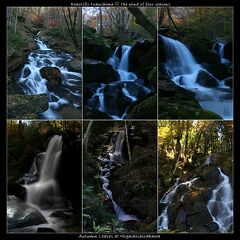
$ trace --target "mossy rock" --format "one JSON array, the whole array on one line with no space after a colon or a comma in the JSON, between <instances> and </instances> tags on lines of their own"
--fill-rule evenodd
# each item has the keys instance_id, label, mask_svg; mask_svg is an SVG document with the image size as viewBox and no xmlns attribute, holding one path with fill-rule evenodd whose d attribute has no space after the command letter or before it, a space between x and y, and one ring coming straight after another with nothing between
<instances>
[{"instance_id":1,"label":"mossy rock","mask_svg":"<svg viewBox=\"0 0 240 240\"><path fill-rule=\"evenodd\" d=\"M48 108L48 98L47 94L27 95L19 95L15 94L17 95L9 95L8 98L8 118L17 119L35 119L39 118L39 114L47 110Z\"/></svg>"},{"instance_id":2,"label":"mossy rock","mask_svg":"<svg viewBox=\"0 0 240 240\"><path fill-rule=\"evenodd\" d=\"M150 85L154 87L154 89L157 89L157 67L155 67L148 73L147 80L148 80Z\"/></svg>"},{"instance_id":3,"label":"mossy rock","mask_svg":"<svg viewBox=\"0 0 240 240\"><path fill-rule=\"evenodd\" d=\"M127 116L127 118L136 119L156 119L157 111L157 94L154 95L146 99L129 109Z\"/></svg>"},{"instance_id":4,"label":"mossy rock","mask_svg":"<svg viewBox=\"0 0 240 240\"><path fill-rule=\"evenodd\" d=\"M219 115L210 111L204 110L200 108L194 107L197 103L185 101L187 102L183 102L182 100L181 104L177 103L173 103L165 101L161 102L159 102L159 119L222 119Z\"/></svg>"}]
</instances>

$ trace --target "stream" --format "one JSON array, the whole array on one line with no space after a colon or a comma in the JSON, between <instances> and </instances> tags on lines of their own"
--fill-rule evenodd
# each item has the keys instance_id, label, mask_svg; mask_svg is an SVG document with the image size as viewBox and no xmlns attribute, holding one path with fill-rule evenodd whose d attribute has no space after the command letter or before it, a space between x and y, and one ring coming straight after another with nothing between
<instances>
[{"instance_id":1,"label":"stream","mask_svg":"<svg viewBox=\"0 0 240 240\"><path fill-rule=\"evenodd\" d=\"M120 206L119 204L115 202L112 191L110 189L110 183L109 179L108 179L111 174L111 170L117 165L123 163L124 159L123 152L122 154L123 145L125 138L125 131L120 131L119 133L115 133L113 134L108 148L108 152L104 157L100 156L99 156L98 160L99 160L101 164L100 171L100 177L102 184L102 188L108 197L109 198L111 199L113 208L116 214L118 220L122 222L133 221L139 221L139 219L134 215L130 215L126 213L125 212Z\"/></svg>"},{"instance_id":2,"label":"stream","mask_svg":"<svg viewBox=\"0 0 240 240\"><path fill-rule=\"evenodd\" d=\"M69 71L65 64L74 58L71 56L73 55L61 52L57 52L47 46L40 38L36 37L35 40L39 48L31 52L28 57L28 63L24 65L19 78L18 82L26 95L31 95L47 93L48 97L49 107L47 111L43 112L40 117L44 119L57 119L68 118L72 119L76 118L80 118L81 108L81 84L82 74L78 72ZM59 69L61 73L62 77L62 81L60 85L56 86L50 90L48 88L48 81L41 76L40 71L42 67L55 67ZM63 108L66 108L65 113L63 113Z\"/></svg>"}]
</instances>

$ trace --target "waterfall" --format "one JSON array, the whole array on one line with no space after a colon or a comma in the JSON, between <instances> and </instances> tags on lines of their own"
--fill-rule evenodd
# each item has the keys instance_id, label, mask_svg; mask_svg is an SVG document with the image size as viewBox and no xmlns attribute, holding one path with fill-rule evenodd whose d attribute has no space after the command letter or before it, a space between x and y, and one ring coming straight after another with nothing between
<instances>
[{"instance_id":1,"label":"waterfall","mask_svg":"<svg viewBox=\"0 0 240 240\"><path fill-rule=\"evenodd\" d=\"M212 195L207 205L207 207L212 217L214 222L218 224L219 228L219 232L223 233L225 232L229 232L230 229L233 223L233 194L231 185L229 179L229 177L222 173L221 169L219 168L218 168L220 176L221 181L217 186L216 188L212 190Z\"/></svg>"},{"instance_id":2,"label":"waterfall","mask_svg":"<svg viewBox=\"0 0 240 240\"><path fill-rule=\"evenodd\" d=\"M35 39L39 49L31 52L28 57L28 63L25 64L21 72L18 82L23 89L23 92L27 95L31 95L47 93L49 100L49 109L42 113L42 117L48 119L58 119L62 118L57 111L62 105L71 104L76 107L79 105L81 96L79 88L80 86L82 75L77 72L70 71L62 64L69 61L73 58L70 54L64 53L57 53L53 50L49 48L43 41L38 38ZM61 84L62 86L50 91L47 86L48 81L41 76L40 71L42 67L55 67L59 69L62 76L62 80ZM63 91L66 92L63 97ZM63 90L60 92L60 88Z\"/></svg>"},{"instance_id":3,"label":"waterfall","mask_svg":"<svg viewBox=\"0 0 240 240\"><path fill-rule=\"evenodd\" d=\"M40 169L36 169L37 167L36 163L37 159L36 158L30 171L36 174L36 171L39 171L39 178L37 182L30 184L26 184L25 186L27 190L27 202L34 204L41 208L48 208L54 205L58 198L60 197L58 188L58 184L56 180L56 175L58 167L60 162L62 150L62 136L55 135L51 139L48 144L47 149L45 153L41 155L43 158L40 164L41 164Z\"/></svg>"},{"instance_id":4,"label":"waterfall","mask_svg":"<svg viewBox=\"0 0 240 240\"><path fill-rule=\"evenodd\" d=\"M113 195L110 189L109 188L110 182L108 178L111 174L111 169L115 168L114 167L114 164L118 163L124 160L122 150L123 152L123 145L125 138L125 131L121 131L117 134L113 134L111 139L110 142L108 150L108 154L103 159L100 155L99 159L101 162L102 167L100 167L102 186L103 189L109 198L111 199L113 208L119 221L125 222L128 221L138 221L139 219L134 215L130 215L125 213L125 212L114 200Z\"/></svg>"},{"instance_id":5,"label":"waterfall","mask_svg":"<svg viewBox=\"0 0 240 240\"><path fill-rule=\"evenodd\" d=\"M161 199L160 202L161 204L165 204L166 205L158 219L158 226L159 230L166 230L170 229L168 227L169 222L168 211L169 206L171 205L176 194L178 187L182 185L186 185L189 189L190 191L192 184L199 178L193 178L193 179L179 184L180 178L177 178L176 182L174 184L164 195ZM182 201L183 201L183 197L184 195L183 193L181 200Z\"/></svg>"},{"instance_id":6,"label":"waterfall","mask_svg":"<svg viewBox=\"0 0 240 240\"><path fill-rule=\"evenodd\" d=\"M233 107L232 98L228 96L230 96L232 91L229 86L225 86L224 81L221 82L199 64L198 64L188 48L184 44L179 41L160 35L162 39L165 48L166 54L166 59L165 66L166 70L171 77L171 80L180 86L195 93L195 96L202 108L216 113L224 119L232 119L233 113ZM202 85L197 81L200 72L204 74L206 78L209 75L209 81L212 79L216 85L216 87L210 87L207 85ZM223 52L223 50L220 51Z\"/></svg>"},{"instance_id":7,"label":"waterfall","mask_svg":"<svg viewBox=\"0 0 240 240\"><path fill-rule=\"evenodd\" d=\"M222 64L225 64L228 65L232 63L227 59L225 58L224 53L225 44L221 42L215 42L213 46L213 50L212 48L213 52L214 52L219 54L221 61ZM216 46L218 46L218 47L216 51Z\"/></svg>"},{"instance_id":8,"label":"waterfall","mask_svg":"<svg viewBox=\"0 0 240 240\"><path fill-rule=\"evenodd\" d=\"M122 119L126 116L129 105L134 102L138 100L140 91L142 95L149 94L152 90L145 86L143 86L144 80L142 83L137 81L139 77L134 73L129 71L129 57L132 47L127 45L122 45L121 47L117 47L112 55L106 62L108 64L112 66L115 71L119 74L119 80L105 84L102 83L96 90L90 99L88 100L87 105L90 109L96 109L109 115L113 119ZM110 87L118 89L122 88L121 89L121 99L119 96L119 100L126 100L120 103L124 105L124 108L119 109L117 113L112 108L112 104L109 108L108 104L111 100L106 99L104 95L106 87ZM121 58L118 57L119 52L121 49ZM115 101L114 104L117 108Z\"/></svg>"}]
</instances>

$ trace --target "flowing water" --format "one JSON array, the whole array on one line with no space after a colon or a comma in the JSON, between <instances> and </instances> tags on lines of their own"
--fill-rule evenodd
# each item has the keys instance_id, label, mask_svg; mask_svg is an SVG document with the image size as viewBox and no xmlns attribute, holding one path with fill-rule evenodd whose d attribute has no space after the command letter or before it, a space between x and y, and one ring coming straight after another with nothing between
<instances>
[{"instance_id":1,"label":"flowing water","mask_svg":"<svg viewBox=\"0 0 240 240\"><path fill-rule=\"evenodd\" d=\"M124 159L123 152L123 145L125 138L125 133L126 132L122 131L121 132L113 134L113 135L110 142L107 155L104 157L99 156L99 159L101 163L100 172L101 170L101 175L102 187L105 192L110 199L111 199L113 208L116 214L118 220L123 222L130 221L138 221L139 219L134 215L130 215L126 213L125 212L120 206L120 205L115 202L113 195L110 189L109 190L110 184L110 182L108 178L111 174L111 170L115 167L116 164L120 164Z\"/></svg>"},{"instance_id":2,"label":"flowing water","mask_svg":"<svg viewBox=\"0 0 240 240\"><path fill-rule=\"evenodd\" d=\"M219 228L219 232L223 233L225 232L229 232L231 227L232 227L233 221L233 194L231 185L229 179L229 177L224 174L223 173L220 168L218 168L220 176L220 182L216 188L212 190L212 195L207 205L207 207L212 217L214 222L218 224Z\"/></svg>"},{"instance_id":3,"label":"flowing water","mask_svg":"<svg viewBox=\"0 0 240 240\"><path fill-rule=\"evenodd\" d=\"M233 194L231 184L228 177L222 172L220 168L218 168L219 174L219 182L217 186L211 189L211 195L206 207L212 217L213 222L214 222L219 226L218 232L224 233L229 231L230 233L233 222ZM186 185L191 192L191 186L197 183L202 178L193 178L192 180L180 183L179 184L180 179L178 178L175 183L163 196L160 201L160 204L165 205L158 219L158 228L160 231L169 229L169 220L168 209L172 204L176 204L175 196L177 195L179 186ZM208 155L204 164L206 167L213 162L213 155ZM184 197L187 192L183 193L180 200L183 204Z\"/></svg>"},{"instance_id":4,"label":"flowing water","mask_svg":"<svg viewBox=\"0 0 240 240\"><path fill-rule=\"evenodd\" d=\"M212 48L213 52L214 52L219 54L221 61L222 64L226 64L228 65L232 63L227 59L225 58L224 54L224 50L225 44L220 42L215 42L213 46L213 50ZM216 49L217 47L217 51Z\"/></svg>"},{"instance_id":5,"label":"flowing water","mask_svg":"<svg viewBox=\"0 0 240 240\"><path fill-rule=\"evenodd\" d=\"M42 158L41 162L35 162L40 158L35 158L33 165L30 170L31 173L36 175L38 171L39 176L38 181L31 184L27 184L25 185L27 192L27 202L34 204L41 208L49 208L55 205L60 198L61 197L59 192L58 185L56 178L56 174L58 167L60 163L62 150L62 136L55 135L51 139L48 145L46 152L42 154Z\"/></svg>"},{"instance_id":6,"label":"flowing water","mask_svg":"<svg viewBox=\"0 0 240 240\"><path fill-rule=\"evenodd\" d=\"M165 48L167 61L166 59L165 67L171 78L176 84L182 87L195 93L195 97L198 101L202 108L216 113L224 119L232 119L233 113L232 91L229 87L224 85L224 80L220 81L216 78L199 64L198 64L189 50L184 44L179 41L163 36L161 36ZM204 71L208 75L217 83L217 87L208 87L200 85L197 81L197 78L200 71ZM223 50L219 51L222 52Z\"/></svg>"},{"instance_id":7,"label":"flowing water","mask_svg":"<svg viewBox=\"0 0 240 240\"><path fill-rule=\"evenodd\" d=\"M116 48L112 56L108 59L106 63L112 66L114 70L118 72L119 76L119 80L114 80L116 81L106 84L102 83L93 95L88 101L87 106L92 109L96 108L97 109L102 112L104 112L109 115L113 119L121 119L125 118L129 105L136 101L141 97L151 92L153 88L144 86L144 81L138 78L138 76L134 73L129 71L129 55L132 47L126 45L122 45L121 50L121 58L118 57L117 54L119 51L119 47ZM121 89L120 96L118 100L111 103L109 103L109 100L105 98L105 93L110 86L113 92L115 88L116 89ZM120 109L119 105L124 105Z\"/></svg>"},{"instance_id":8,"label":"flowing water","mask_svg":"<svg viewBox=\"0 0 240 240\"><path fill-rule=\"evenodd\" d=\"M40 117L47 119L61 119L64 117L58 112L62 107L68 105L80 111L81 93L80 89L82 76L81 73L77 72L69 71L65 64L73 58L72 55L65 53L59 53L49 48L43 41L38 38L35 39L39 49L31 52L28 57L28 63L24 65L18 82L26 95L31 95L47 93L49 101L49 106L48 110L42 113ZM40 71L42 67L57 67L60 71L62 76L62 80L61 85L56 87L50 91L47 86L48 81L41 76ZM74 116L70 116L66 118L74 118Z\"/></svg>"}]
</instances>

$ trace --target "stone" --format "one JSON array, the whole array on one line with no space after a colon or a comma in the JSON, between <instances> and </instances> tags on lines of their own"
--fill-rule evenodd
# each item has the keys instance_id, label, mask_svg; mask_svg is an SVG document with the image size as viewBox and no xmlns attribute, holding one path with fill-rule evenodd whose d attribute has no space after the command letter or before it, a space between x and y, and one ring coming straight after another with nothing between
<instances>
[{"instance_id":1,"label":"stone","mask_svg":"<svg viewBox=\"0 0 240 240\"><path fill-rule=\"evenodd\" d=\"M37 119L39 118L39 114L47 110L48 108L48 98L47 94L27 95L20 95L16 94L14 95L8 95L8 118L13 119Z\"/></svg>"},{"instance_id":2,"label":"stone","mask_svg":"<svg viewBox=\"0 0 240 240\"><path fill-rule=\"evenodd\" d=\"M67 65L67 66L70 71L78 72L82 72L82 61L79 59L73 59L69 61Z\"/></svg>"},{"instance_id":3,"label":"stone","mask_svg":"<svg viewBox=\"0 0 240 240\"><path fill-rule=\"evenodd\" d=\"M187 225L191 227L191 229L192 227L194 232L194 228L204 227L210 223L211 221L212 223L212 218L208 210L207 209L206 207L205 209L200 212L199 212L196 214L187 216Z\"/></svg>"},{"instance_id":4,"label":"stone","mask_svg":"<svg viewBox=\"0 0 240 240\"><path fill-rule=\"evenodd\" d=\"M84 77L84 84L93 82L100 83L108 83L112 81L117 81L119 78L119 74L113 69L111 65L103 63L100 63L96 64L85 64L83 65Z\"/></svg>"},{"instance_id":5,"label":"stone","mask_svg":"<svg viewBox=\"0 0 240 240\"><path fill-rule=\"evenodd\" d=\"M218 224L216 222L212 222L208 224L207 225L207 226L209 230L209 232L217 232L219 228Z\"/></svg>"},{"instance_id":6,"label":"stone","mask_svg":"<svg viewBox=\"0 0 240 240\"><path fill-rule=\"evenodd\" d=\"M196 80L197 83L205 87L209 87L214 88L218 86L218 82L217 79L216 79L210 75L207 71L203 70L200 70L198 73Z\"/></svg>"},{"instance_id":7,"label":"stone","mask_svg":"<svg viewBox=\"0 0 240 240\"><path fill-rule=\"evenodd\" d=\"M229 77L229 78L224 79L225 85L230 87L232 90L233 82L233 77Z\"/></svg>"},{"instance_id":8,"label":"stone","mask_svg":"<svg viewBox=\"0 0 240 240\"><path fill-rule=\"evenodd\" d=\"M204 68L208 71L215 77L219 80L225 79L226 78L230 76L229 71L228 66L225 66L227 65L220 63L216 63L218 64L202 64Z\"/></svg>"},{"instance_id":9,"label":"stone","mask_svg":"<svg viewBox=\"0 0 240 240\"><path fill-rule=\"evenodd\" d=\"M56 67L44 67L40 69L40 73L43 79L44 77L50 84L54 86L54 85L58 85L62 83L62 77L60 69Z\"/></svg>"},{"instance_id":10,"label":"stone","mask_svg":"<svg viewBox=\"0 0 240 240\"><path fill-rule=\"evenodd\" d=\"M11 230L13 229L36 225L47 223L46 219L43 216L38 210L30 206L24 202L14 196L8 196L7 201L7 221L8 229Z\"/></svg>"},{"instance_id":11,"label":"stone","mask_svg":"<svg viewBox=\"0 0 240 240\"><path fill-rule=\"evenodd\" d=\"M10 73L14 72L18 70L24 65L24 61L22 57L18 57L10 59L8 61L8 73Z\"/></svg>"},{"instance_id":12,"label":"stone","mask_svg":"<svg viewBox=\"0 0 240 240\"><path fill-rule=\"evenodd\" d=\"M65 219L70 217L63 212L61 211L57 211L52 213L51 212L50 217L61 218Z\"/></svg>"},{"instance_id":13,"label":"stone","mask_svg":"<svg viewBox=\"0 0 240 240\"><path fill-rule=\"evenodd\" d=\"M232 61L232 48L233 50L232 42L227 42L224 47L224 58L228 59L231 63Z\"/></svg>"},{"instance_id":14,"label":"stone","mask_svg":"<svg viewBox=\"0 0 240 240\"><path fill-rule=\"evenodd\" d=\"M14 182L9 181L8 184L8 195L13 195L19 198L20 199L25 200L26 198L26 193L27 195L26 188L19 184Z\"/></svg>"}]
</instances>

